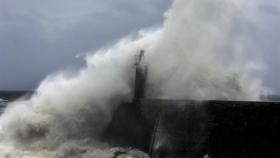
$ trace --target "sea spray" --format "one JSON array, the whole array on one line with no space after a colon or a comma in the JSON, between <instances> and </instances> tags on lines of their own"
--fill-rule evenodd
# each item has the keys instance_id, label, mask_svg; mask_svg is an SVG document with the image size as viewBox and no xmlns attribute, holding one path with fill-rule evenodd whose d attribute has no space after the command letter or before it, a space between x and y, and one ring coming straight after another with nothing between
<instances>
[{"instance_id":1,"label":"sea spray","mask_svg":"<svg viewBox=\"0 0 280 158\"><path fill-rule=\"evenodd\" d=\"M0 122L0 149L4 151L1 156L18 157L66 157L78 155L93 155L97 154L96 157L102 157L102 153L107 156L111 154L107 145L98 141L99 136L110 121L112 110L122 102L131 100L131 88L134 68L133 70L134 54L141 48L153 42L154 38L154 34L149 33L149 35L143 34L137 39L132 40L128 38L122 40L110 49L103 49L87 57L87 66L79 72L77 76L68 77L63 73L48 77L41 83L36 92L30 99L11 103L1 117ZM67 155L65 156L56 156L58 155Z\"/></svg>"},{"instance_id":2,"label":"sea spray","mask_svg":"<svg viewBox=\"0 0 280 158\"><path fill-rule=\"evenodd\" d=\"M240 42L240 36L247 38L241 35L237 36L238 32L235 32L236 23L243 20L236 7L232 1L214 0L215 1L201 0L189 0L187 1L175 1L170 11L166 13L166 18L160 38L148 55L148 60L150 72L150 79L151 87L157 90L159 97L177 99L213 99L236 100L257 100L263 89L258 80L251 78L249 65L256 62L252 60L240 60L240 58L245 57L249 52L240 51L247 46Z\"/></svg>"},{"instance_id":3,"label":"sea spray","mask_svg":"<svg viewBox=\"0 0 280 158\"><path fill-rule=\"evenodd\" d=\"M104 142L100 142L99 137L110 121L114 109L122 102L131 101L133 89L134 69L133 65L135 55L143 48L146 52L144 62L149 68L147 97L154 98L189 99L203 100L208 99L243 100L257 100L263 89L259 80L251 76L246 62L239 62L238 58L246 53L241 51L244 46L239 42L236 33L233 37L233 29L237 21L242 18L233 2L226 0L175 0L171 8L166 14L166 19L162 27L157 29L140 31L137 38L129 37L123 39L110 48L100 50L89 54L86 59L86 66L79 71L76 76L70 76L64 73L49 76L42 82L31 99L12 102L0 119L0 157L19 158L64 158L73 156L86 157L109 157L113 155L109 145Z\"/></svg>"}]
</instances>

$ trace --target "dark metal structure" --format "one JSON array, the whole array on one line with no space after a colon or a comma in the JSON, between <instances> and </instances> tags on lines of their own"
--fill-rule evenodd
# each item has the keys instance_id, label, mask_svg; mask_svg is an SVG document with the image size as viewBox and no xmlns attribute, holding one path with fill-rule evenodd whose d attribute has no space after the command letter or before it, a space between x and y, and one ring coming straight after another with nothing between
<instances>
[{"instance_id":1,"label":"dark metal structure","mask_svg":"<svg viewBox=\"0 0 280 158\"><path fill-rule=\"evenodd\" d=\"M134 97L133 101L136 102L140 99L143 99L145 96L146 83L147 75L148 70L146 66L144 66L141 62L144 56L144 50L141 50L139 55L136 56L135 63L135 74L134 93Z\"/></svg>"}]
</instances>

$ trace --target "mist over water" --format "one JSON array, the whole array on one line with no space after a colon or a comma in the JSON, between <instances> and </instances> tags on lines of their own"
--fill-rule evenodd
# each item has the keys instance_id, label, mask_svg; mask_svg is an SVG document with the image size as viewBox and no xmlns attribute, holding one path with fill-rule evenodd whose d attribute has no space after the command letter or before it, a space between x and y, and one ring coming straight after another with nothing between
<instances>
[{"instance_id":1,"label":"mist over water","mask_svg":"<svg viewBox=\"0 0 280 158\"><path fill-rule=\"evenodd\" d=\"M0 157L19 158L64 158L73 156L107 158L113 154L110 145L99 141L99 136L111 120L112 112L121 102L130 101L132 97L134 73L133 63L135 55L142 49L146 50L144 61L149 68L148 88L147 97L202 100L208 99L245 100L257 100L265 88L261 86L261 81L252 74L259 69L259 63L252 60L246 52L246 40L250 38L239 33L235 28L239 21L249 20L243 18L235 2L228 0L175 0L169 11L165 13L166 18L161 28L140 31L137 37L126 37L114 45L89 54L86 59L86 66L74 75L70 75L62 72L48 77L41 83L36 92L29 100L22 100L11 103L0 119Z\"/></svg>"}]
</instances>

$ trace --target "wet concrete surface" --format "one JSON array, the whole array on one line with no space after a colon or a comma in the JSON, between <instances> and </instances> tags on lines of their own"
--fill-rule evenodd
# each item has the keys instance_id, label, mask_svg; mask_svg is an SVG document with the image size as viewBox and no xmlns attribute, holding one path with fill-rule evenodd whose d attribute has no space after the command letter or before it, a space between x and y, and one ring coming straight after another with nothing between
<instances>
[{"instance_id":1,"label":"wet concrete surface","mask_svg":"<svg viewBox=\"0 0 280 158\"><path fill-rule=\"evenodd\" d=\"M138 103L127 103L120 106L116 111L112 121L104 135L104 139L112 144L124 146L131 146L149 153L151 157L156 158L182 157L195 158L207 156L215 158L225 157L228 158L250 158L277 157L280 153L280 149L279 145L280 139L280 102L252 102L230 101L197 101L155 100L149 100L145 99Z\"/></svg>"}]
</instances>

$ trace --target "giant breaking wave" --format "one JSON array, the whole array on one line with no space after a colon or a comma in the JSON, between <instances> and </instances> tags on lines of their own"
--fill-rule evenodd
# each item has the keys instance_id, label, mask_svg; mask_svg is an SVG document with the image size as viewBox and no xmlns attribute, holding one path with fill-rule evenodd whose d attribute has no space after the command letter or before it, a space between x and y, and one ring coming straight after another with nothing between
<instances>
[{"instance_id":1,"label":"giant breaking wave","mask_svg":"<svg viewBox=\"0 0 280 158\"><path fill-rule=\"evenodd\" d=\"M105 48L89 54L86 59L86 66L74 75L63 73L49 76L42 82L31 99L12 102L0 119L0 157L19 158L64 158L73 156L106 158L111 156L112 152L110 145L99 141L99 137L111 119L112 112L121 102L130 101L132 97L134 56L142 49L146 51L144 63L149 67L148 90L148 97L157 98L188 99L202 100L207 99L248 100L257 100L264 89L261 84L260 80L252 75L257 63L244 57L252 55L246 53L246 41L251 38L243 35L234 28L239 22L248 20L239 12L240 6L235 2L228 0L175 0L169 11L165 15L165 20L162 26L156 29L148 29L139 31L137 38L133 37L124 38L110 48Z\"/></svg>"}]
</instances>

